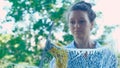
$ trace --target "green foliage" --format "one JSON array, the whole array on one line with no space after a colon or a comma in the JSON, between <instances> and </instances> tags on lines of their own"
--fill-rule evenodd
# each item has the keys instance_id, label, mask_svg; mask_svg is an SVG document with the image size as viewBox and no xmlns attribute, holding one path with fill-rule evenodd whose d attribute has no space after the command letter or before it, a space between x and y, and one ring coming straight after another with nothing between
<instances>
[{"instance_id":1,"label":"green foliage","mask_svg":"<svg viewBox=\"0 0 120 68\"><path fill-rule=\"evenodd\" d=\"M39 27L43 25L42 19L41 19L33 25L33 29L35 30L39 28Z\"/></svg>"},{"instance_id":2,"label":"green foliage","mask_svg":"<svg viewBox=\"0 0 120 68\"><path fill-rule=\"evenodd\" d=\"M63 15L63 14L66 10L69 3L70 5L70 2L66 1L57 2L60 0L8 0L11 4L12 2L12 6L10 10L7 15L8 18L6 18L7 20L5 21L12 21L7 19L12 18L10 17L14 18L15 23L17 23L22 22L23 24L26 23L25 19L27 18L25 17L27 14L30 15L29 21L30 21L29 25L25 27L20 27L18 23L18 25L14 27L13 31L14 35L10 35L11 37L5 42L1 41L6 38L2 38L2 40L0 40L0 50L1 52L0 59L5 59L14 63L18 63L23 62L29 63L29 64L38 66L40 61L41 60L40 55L42 51L40 47L41 47L41 40L43 39L39 39L40 37L44 38L47 37L48 32L50 28L51 23L53 20L55 24L54 26L55 28L53 29L57 31L57 29L56 28L60 26L60 25L64 23L64 20L61 19ZM44 62L47 63L51 60L52 56L49 54L47 54L48 61ZM34 14L36 14L40 16L40 18L36 19L34 15ZM51 39L55 40L53 39L55 38L53 34L52 35ZM56 5L59 3L63 4L60 6ZM69 41L71 39L69 38L70 39L65 39L65 41ZM31 43L31 39L34 39L33 43L32 41ZM35 42L34 47L32 44ZM1 37L5 35L0 36ZM63 44L62 41L61 43Z\"/></svg>"},{"instance_id":3,"label":"green foliage","mask_svg":"<svg viewBox=\"0 0 120 68\"><path fill-rule=\"evenodd\" d=\"M31 64L34 64L32 63L37 64L40 62L35 62L35 63L31 61L34 61L40 58L38 58L40 54L40 51L38 49L34 47L35 51L30 51L28 46L26 44L25 40L23 40L19 35L18 37L14 37L10 39L10 40L6 42L6 45L1 45L0 47L1 53L0 58L3 59L3 58L8 60L12 62L18 63L23 62L27 62Z\"/></svg>"},{"instance_id":4,"label":"green foliage","mask_svg":"<svg viewBox=\"0 0 120 68\"><path fill-rule=\"evenodd\" d=\"M63 36L64 40L64 43L66 40L68 44L69 43L73 40L73 36L69 34L67 34Z\"/></svg>"},{"instance_id":5,"label":"green foliage","mask_svg":"<svg viewBox=\"0 0 120 68\"><path fill-rule=\"evenodd\" d=\"M109 36L115 28L120 27L118 25L115 25L111 26L104 26L104 31L102 35L100 36L101 37L96 40L102 45L105 45L113 43L112 42L110 39L109 37L108 39ZM109 38L109 41L106 40L108 40ZM111 41L111 43L109 42Z\"/></svg>"}]
</instances>

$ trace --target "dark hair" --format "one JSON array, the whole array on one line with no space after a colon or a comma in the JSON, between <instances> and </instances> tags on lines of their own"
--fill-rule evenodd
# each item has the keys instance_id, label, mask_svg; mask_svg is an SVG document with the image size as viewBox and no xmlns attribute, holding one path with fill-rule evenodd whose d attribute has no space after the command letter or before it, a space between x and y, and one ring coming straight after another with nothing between
<instances>
[{"instance_id":1,"label":"dark hair","mask_svg":"<svg viewBox=\"0 0 120 68\"><path fill-rule=\"evenodd\" d=\"M88 15L90 22L93 22L95 20L96 16L95 12L92 10L92 8L91 4L84 1L80 1L80 2L75 3L70 9L69 11L80 10L85 11L89 14Z\"/></svg>"}]
</instances>

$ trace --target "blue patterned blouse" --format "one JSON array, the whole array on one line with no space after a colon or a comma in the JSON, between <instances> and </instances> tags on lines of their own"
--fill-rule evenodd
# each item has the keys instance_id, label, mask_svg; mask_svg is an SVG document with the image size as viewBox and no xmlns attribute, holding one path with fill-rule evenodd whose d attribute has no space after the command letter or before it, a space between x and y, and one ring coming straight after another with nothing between
<instances>
[{"instance_id":1,"label":"blue patterned blouse","mask_svg":"<svg viewBox=\"0 0 120 68\"><path fill-rule=\"evenodd\" d=\"M107 46L102 46L98 43L96 41L95 48L93 49L77 49L74 44L74 41L72 42L68 45L66 46L66 50L67 48L69 52L68 53L68 59L69 57L68 62L67 68L117 68L117 57L116 57L114 52ZM50 63L50 68L56 68L54 67L55 65L55 59L54 57Z\"/></svg>"}]
</instances>

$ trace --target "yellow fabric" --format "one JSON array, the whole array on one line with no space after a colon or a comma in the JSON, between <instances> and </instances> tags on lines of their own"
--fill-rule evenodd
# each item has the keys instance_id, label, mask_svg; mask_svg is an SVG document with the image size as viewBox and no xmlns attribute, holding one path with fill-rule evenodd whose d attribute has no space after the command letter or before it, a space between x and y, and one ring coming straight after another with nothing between
<instances>
[{"instance_id":1,"label":"yellow fabric","mask_svg":"<svg viewBox=\"0 0 120 68\"><path fill-rule=\"evenodd\" d=\"M64 48L62 48L58 49L54 47L50 49L50 53L55 57L56 61L56 68L67 68L68 55L68 53L65 49L64 51Z\"/></svg>"}]
</instances>

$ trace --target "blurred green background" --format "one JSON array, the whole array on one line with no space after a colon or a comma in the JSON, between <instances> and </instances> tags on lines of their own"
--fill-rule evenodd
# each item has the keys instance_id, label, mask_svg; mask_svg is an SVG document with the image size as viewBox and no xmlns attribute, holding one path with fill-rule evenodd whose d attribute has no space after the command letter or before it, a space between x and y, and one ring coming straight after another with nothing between
<instances>
[{"instance_id":1,"label":"blurred green background","mask_svg":"<svg viewBox=\"0 0 120 68\"><path fill-rule=\"evenodd\" d=\"M13 65L18 64L30 66L39 66L39 64L41 61L41 54L43 50L45 44L46 38L48 34L49 28L51 24L51 22L54 22L54 27L52 31L52 35L51 38L52 42L59 43L57 44L65 45L69 43L73 40L73 38L70 33L68 28L66 19L65 14L72 3L79 1L81 0L70 1L72 0L4 0L11 4L10 8L5 9L3 9L7 11L5 18L0 21L0 59L0 66L3 66L3 68L8 68ZM107 26L106 24L103 29L103 33L96 39L103 46L109 43L112 45L113 43L109 36L115 29L119 27L119 25ZM47 53L46 57L47 57L46 61L44 61L44 68L48 68L49 61L51 60L53 56L51 54ZM96 30L100 30L99 26L96 21L96 23L95 26L91 34L92 34L92 36L96 37L96 36L99 32ZM1 24L11 23L12 21L12 25L11 32L1 30L5 27L10 27L7 25L3 27L2 25ZM97 18L98 19L102 18L102 14L101 10L97 11L96 10ZM94 6L96 5L96 1L94 0L90 0L89 2ZM118 53L118 58L119 60L120 56Z\"/></svg>"}]
</instances>

